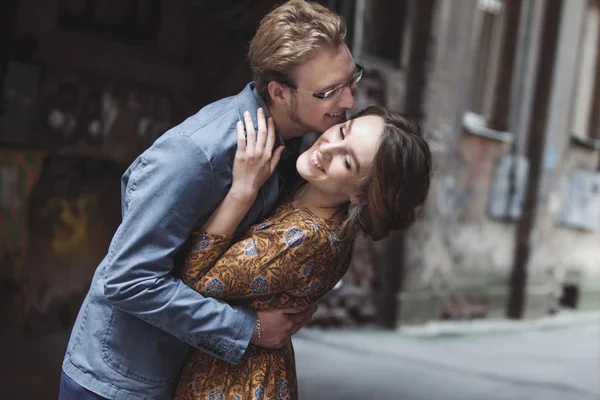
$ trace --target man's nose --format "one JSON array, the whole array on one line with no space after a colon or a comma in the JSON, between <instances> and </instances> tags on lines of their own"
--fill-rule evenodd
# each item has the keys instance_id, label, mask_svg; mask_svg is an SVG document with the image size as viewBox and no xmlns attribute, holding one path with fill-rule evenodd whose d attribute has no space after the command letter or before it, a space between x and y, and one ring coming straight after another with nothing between
<instances>
[{"instance_id":1,"label":"man's nose","mask_svg":"<svg viewBox=\"0 0 600 400\"><path fill-rule=\"evenodd\" d=\"M356 89L349 86L346 86L342 91L339 96L339 101L338 106L341 108L345 109L349 109L353 108L355 103L354 98L354 93Z\"/></svg>"}]
</instances>

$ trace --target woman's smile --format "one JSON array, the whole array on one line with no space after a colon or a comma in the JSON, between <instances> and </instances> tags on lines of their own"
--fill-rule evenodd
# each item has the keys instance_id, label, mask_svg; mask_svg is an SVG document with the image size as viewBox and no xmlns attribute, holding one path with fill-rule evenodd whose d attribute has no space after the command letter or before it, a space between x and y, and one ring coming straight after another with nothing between
<instances>
[{"instance_id":1,"label":"woman's smile","mask_svg":"<svg viewBox=\"0 0 600 400\"><path fill-rule=\"evenodd\" d=\"M312 153L311 152L310 159L312 166L319 170L323 172L325 172L322 164L319 159L317 152L319 151L317 147Z\"/></svg>"}]
</instances>

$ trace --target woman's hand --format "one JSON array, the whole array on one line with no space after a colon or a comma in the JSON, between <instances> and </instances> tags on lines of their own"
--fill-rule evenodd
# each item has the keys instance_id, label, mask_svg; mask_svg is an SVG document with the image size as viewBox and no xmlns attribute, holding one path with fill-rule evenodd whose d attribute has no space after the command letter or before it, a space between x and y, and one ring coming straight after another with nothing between
<instances>
[{"instance_id":1,"label":"woman's hand","mask_svg":"<svg viewBox=\"0 0 600 400\"><path fill-rule=\"evenodd\" d=\"M237 125L237 147L232 172L232 183L230 194L241 200L254 201L260 188L272 174L279 161L283 149L283 145L273 151L275 140L275 129L272 117L266 121L263 109L259 108L257 112L258 132L255 131L249 112L244 112L244 124L240 120ZM246 134L244 134L244 125Z\"/></svg>"},{"instance_id":2,"label":"woman's hand","mask_svg":"<svg viewBox=\"0 0 600 400\"><path fill-rule=\"evenodd\" d=\"M202 230L209 233L228 234L233 234L255 200L260 188L274 171L283 150L283 145L273 151L275 140L275 130L273 120L266 121L263 110L259 109L257 113L258 125L258 132L254 131L253 123L248 112L244 114L247 138L244 133L244 124L240 121L237 126L237 149L232 170L232 185L228 193L204 225Z\"/></svg>"}]
</instances>

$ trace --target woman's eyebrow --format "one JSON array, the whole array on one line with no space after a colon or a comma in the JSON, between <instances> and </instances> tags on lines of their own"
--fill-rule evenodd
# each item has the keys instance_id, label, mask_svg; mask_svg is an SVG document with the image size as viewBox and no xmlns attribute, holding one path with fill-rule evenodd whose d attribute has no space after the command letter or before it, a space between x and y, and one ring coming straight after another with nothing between
<instances>
[{"instance_id":1,"label":"woman's eyebrow","mask_svg":"<svg viewBox=\"0 0 600 400\"><path fill-rule=\"evenodd\" d=\"M355 120L353 119L349 121L348 131L348 135L351 132L352 128L353 125Z\"/></svg>"},{"instance_id":2,"label":"woman's eyebrow","mask_svg":"<svg viewBox=\"0 0 600 400\"><path fill-rule=\"evenodd\" d=\"M349 150L349 152L354 161L356 165L357 173L360 173L360 164L356 155L352 149L351 147ZM351 134L352 130L352 126L354 122L354 120L350 120L348 123L348 127L345 136L347 137Z\"/></svg>"}]
</instances>

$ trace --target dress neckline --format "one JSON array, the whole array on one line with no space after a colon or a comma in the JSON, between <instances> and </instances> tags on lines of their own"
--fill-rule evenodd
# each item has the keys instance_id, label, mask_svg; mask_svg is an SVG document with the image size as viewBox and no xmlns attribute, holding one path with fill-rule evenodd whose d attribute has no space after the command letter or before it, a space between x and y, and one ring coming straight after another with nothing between
<instances>
[{"instance_id":1,"label":"dress neckline","mask_svg":"<svg viewBox=\"0 0 600 400\"><path fill-rule=\"evenodd\" d=\"M318 225L321 225L330 229L334 229L339 228L340 224L336 222L333 218L325 218L320 216L316 214L306 207L301 207L297 208L293 205L291 200L285 202L280 205L279 210L272 216L277 218L287 214L289 212L295 212L302 213L309 216L316 221Z\"/></svg>"}]
</instances>

